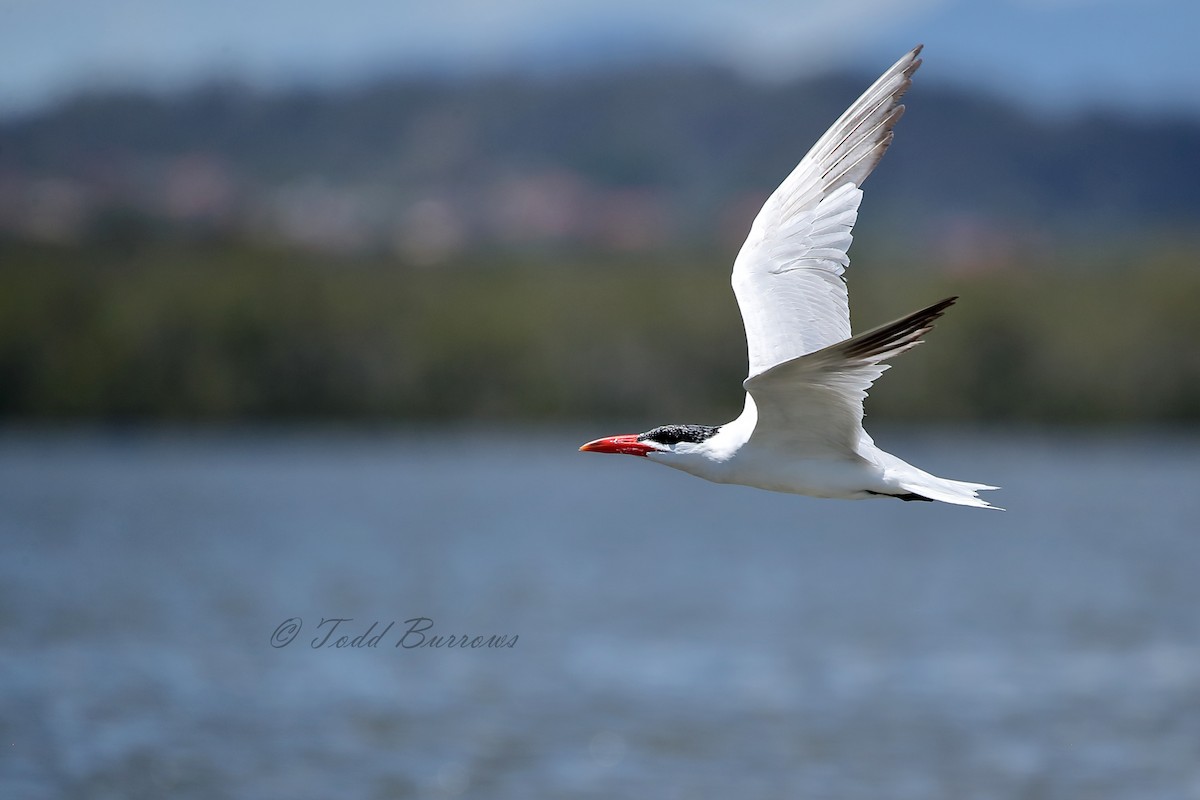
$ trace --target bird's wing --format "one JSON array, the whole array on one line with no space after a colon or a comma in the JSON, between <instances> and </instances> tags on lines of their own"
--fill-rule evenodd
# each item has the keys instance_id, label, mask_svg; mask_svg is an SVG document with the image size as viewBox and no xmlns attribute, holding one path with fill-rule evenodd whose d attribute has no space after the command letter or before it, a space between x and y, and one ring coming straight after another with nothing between
<instances>
[{"instance_id":1,"label":"bird's wing","mask_svg":"<svg viewBox=\"0 0 1200 800\"><path fill-rule=\"evenodd\" d=\"M882 362L917 345L936 319L958 298L952 297L895 321L778 365L746 380L743 385L754 401L759 416L750 440L755 446L786 450L792 454L844 456L853 453L862 431L863 403L870 385L890 366Z\"/></svg>"},{"instance_id":2,"label":"bird's wing","mask_svg":"<svg viewBox=\"0 0 1200 800\"><path fill-rule=\"evenodd\" d=\"M847 254L861 196L859 187L876 165L892 141L892 128L905 109L899 102L920 62L918 46L892 66L833 124L770 197L754 221L748 237L735 262L732 282L746 329L750 378L784 362L850 337L851 332L846 284L842 275L849 262Z\"/></svg>"}]
</instances>

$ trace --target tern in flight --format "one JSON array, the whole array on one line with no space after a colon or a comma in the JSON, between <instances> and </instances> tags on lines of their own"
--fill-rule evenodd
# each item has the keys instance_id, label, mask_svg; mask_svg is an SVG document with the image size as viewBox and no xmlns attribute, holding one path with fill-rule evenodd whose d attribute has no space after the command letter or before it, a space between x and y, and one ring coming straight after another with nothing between
<instances>
[{"instance_id":1,"label":"tern in flight","mask_svg":"<svg viewBox=\"0 0 1200 800\"><path fill-rule=\"evenodd\" d=\"M920 63L918 46L893 65L833 124L764 205L733 265L732 284L745 325L749 363L744 410L737 419L720 427L673 423L642 433L601 438L581 446L582 451L636 455L711 481L827 498L857 499L886 497L992 508L977 492L998 487L935 477L878 448L863 427L863 402L872 383L889 367L887 360L915 346L956 298L951 297L877 328L851 337L847 287L843 275L862 193L861 186L893 141L893 127L905 111L900 101Z\"/></svg>"}]
</instances>

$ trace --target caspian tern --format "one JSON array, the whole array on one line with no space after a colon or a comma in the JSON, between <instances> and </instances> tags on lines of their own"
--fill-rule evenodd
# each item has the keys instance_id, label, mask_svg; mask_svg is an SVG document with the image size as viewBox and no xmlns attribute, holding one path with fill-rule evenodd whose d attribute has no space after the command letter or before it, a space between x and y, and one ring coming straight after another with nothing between
<instances>
[{"instance_id":1,"label":"caspian tern","mask_svg":"<svg viewBox=\"0 0 1200 800\"><path fill-rule=\"evenodd\" d=\"M744 410L736 420L722 426L666 425L644 433L601 438L583 445L581 451L635 455L713 481L818 497L852 499L887 497L993 508L976 493L998 487L935 477L878 448L862 426L864 400L870 386L889 366L886 361L920 343L922 337L957 298L948 298L890 323L851 337L847 287L843 275L862 193L860 187L893 141L893 127L905 111L900 101L920 63L920 45L895 63L832 125L769 198L757 216L733 267L732 283L746 330L749 366Z\"/></svg>"}]
</instances>

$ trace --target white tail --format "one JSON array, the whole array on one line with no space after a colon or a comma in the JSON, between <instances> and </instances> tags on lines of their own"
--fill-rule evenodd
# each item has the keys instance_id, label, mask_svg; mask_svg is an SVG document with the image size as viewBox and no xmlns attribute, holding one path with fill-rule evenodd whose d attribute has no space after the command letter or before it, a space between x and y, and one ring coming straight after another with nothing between
<instances>
[{"instance_id":1,"label":"white tail","mask_svg":"<svg viewBox=\"0 0 1200 800\"><path fill-rule=\"evenodd\" d=\"M859 453L883 468L886 481L907 491L932 500L958 505L999 510L1005 509L990 504L978 496L978 492L999 489L995 486L941 478L926 472L877 447L865 431L859 445Z\"/></svg>"},{"instance_id":2,"label":"white tail","mask_svg":"<svg viewBox=\"0 0 1200 800\"><path fill-rule=\"evenodd\" d=\"M988 485L940 478L911 467L915 474L904 478L900 485L906 490L933 500L959 505L1000 510L1004 509L990 504L978 496L978 491L993 490L999 487Z\"/></svg>"}]
</instances>

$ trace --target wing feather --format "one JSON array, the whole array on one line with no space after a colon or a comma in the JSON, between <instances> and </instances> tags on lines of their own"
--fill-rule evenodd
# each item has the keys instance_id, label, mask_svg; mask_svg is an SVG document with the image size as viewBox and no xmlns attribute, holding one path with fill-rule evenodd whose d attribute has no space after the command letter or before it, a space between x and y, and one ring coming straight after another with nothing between
<instances>
[{"instance_id":1,"label":"wing feather","mask_svg":"<svg viewBox=\"0 0 1200 800\"><path fill-rule=\"evenodd\" d=\"M920 65L919 46L895 63L832 125L764 204L734 264L732 282L746 329L750 378L794 358L848 338L851 334L847 290L842 274L849 263L848 252L862 194L859 186L876 166L892 140L892 129L905 108L898 101L910 85L912 75Z\"/></svg>"},{"instance_id":2,"label":"wing feather","mask_svg":"<svg viewBox=\"0 0 1200 800\"><path fill-rule=\"evenodd\" d=\"M934 323L957 298L951 297L892 322L776 366L743 382L757 408L757 421L751 440L761 447L785 448L792 453L845 456L855 452L855 446L862 432L863 404L869 388L889 366L883 362L918 345Z\"/></svg>"}]
</instances>

